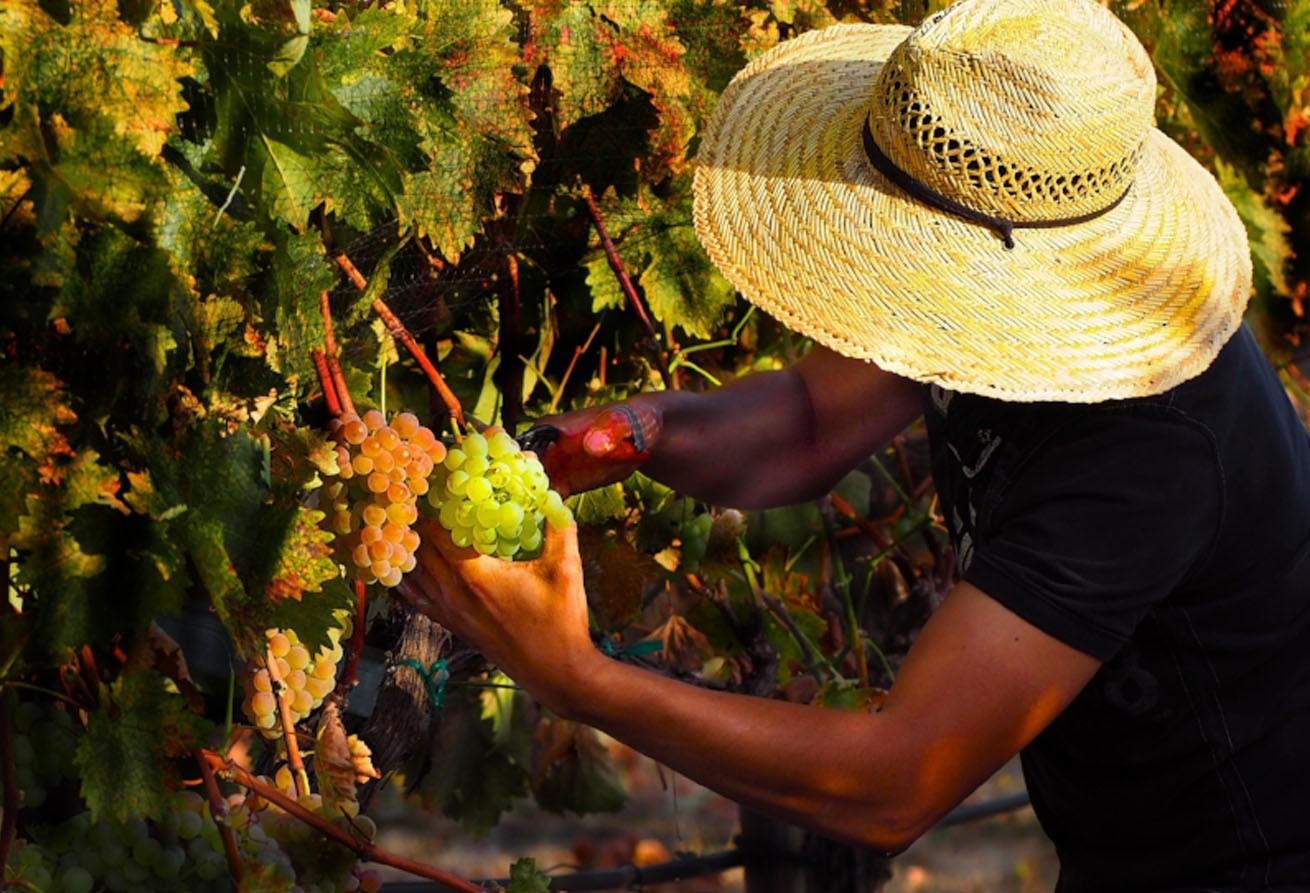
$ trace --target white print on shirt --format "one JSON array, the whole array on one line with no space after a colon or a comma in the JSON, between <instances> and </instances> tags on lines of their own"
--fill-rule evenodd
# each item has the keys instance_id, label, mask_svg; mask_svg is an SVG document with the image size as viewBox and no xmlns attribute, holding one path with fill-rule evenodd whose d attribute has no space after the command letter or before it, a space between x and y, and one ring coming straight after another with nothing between
<instances>
[{"instance_id":1,"label":"white print on shirt","mask_svg":"<svg viewBox=\"0 0 1310 893\"><path fill-rule=\"evenodd\" d=\"M966 501L967 517L962 517L957 507L953 507L951 520L952 536L956 549L956 566L958 575L964 575L974 558L974 541L973 532L977 519L977 510L974 504L972 487L966 487L967 494ZM967 481L972 481L982 472L993 455L1003 442L991 429L982 429L976 432L981 447L976 460L971 465L966 463L953 443L948 442L948 447ZM931 385L930 394L934 406L944 419L947 415L955 394L936 385Z\"/></svg>"}]
</instances>

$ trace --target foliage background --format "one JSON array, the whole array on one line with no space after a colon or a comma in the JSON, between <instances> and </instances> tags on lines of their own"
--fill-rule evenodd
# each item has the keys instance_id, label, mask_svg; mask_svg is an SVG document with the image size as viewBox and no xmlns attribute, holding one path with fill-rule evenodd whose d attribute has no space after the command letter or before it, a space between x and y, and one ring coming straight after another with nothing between
<instances>
[{"instance_id":1,"label":"foliage background","mask_svg":"<svg viewBox=\"0 0 1310 893\"><path fill-rule=\"evenodd\" d=\"M328 555L312 493L332 464L310 351L325 338L318 295L327 290L357 404L411 409L440 424L443 411L368 308L381 295L428 348L469 411L485 422L521 420L658 387L700 388L796 359L807 345L742 304L699 249L690 222L690 170L701 125L734 71L782 38L842 20L915 22L941 4L885 0L348 0L7 0L0 12L0 561L7 573L0 679L57 687L87 645L104 684L83 714L77 743L78 797L100 815L157 815L192 743L220 743L230 720L223 686L210 686L205 716L196 715L165 672L135 658L151 619L197 605L211 607L245 657L268 626L291 626L313 646L351 596ZM684 499L639 476L580 501L596 634L620 650L650 636L662 649L628 658L696 683L851 708L875 701L921 620L952 581L952 561L926 476L922 441L913 433L851 473L833 500L743 517ZM1310 393L1293 360L1304 336L1310 252L1292 250L1310 230L1310 0L1115 0L1110 5L1143 37L1160 71L1159 123L1215 172L1246 222L1258 274L1250 318L1303 412ZM454 688L425 745L395 766L431 805L485 829L524 795L555 809L617 809L623 794L590 733L552 719L511 689ZM655 324L643 328L600 247L590 197ZM393 649L407 620L378 598L370 643ZM343 252L370 280L361 294L332 263ZM490 670L466 654L458 679L487 681Z\"/></svg>"}]
</instances>

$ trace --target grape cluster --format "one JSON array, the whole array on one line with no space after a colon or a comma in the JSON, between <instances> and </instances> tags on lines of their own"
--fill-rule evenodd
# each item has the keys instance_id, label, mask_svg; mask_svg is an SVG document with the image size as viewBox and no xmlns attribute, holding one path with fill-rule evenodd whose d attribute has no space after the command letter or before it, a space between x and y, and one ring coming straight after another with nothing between
<instances>
[{"instance_id":1,"label":"grape cluster","mask_svg":"<svg viewBox=\"0 0 1310 893\"><path fill-rule=\"evenodd\" d=\"M94 889L125 893L147 890L162 893L228 893L232 887L220 834L212 819L208 801L191 791L174 793L161 820L92 821L89 811L73 815L58 826L42 826L40 839L17 840L11 851L3 879L19 888L58 893L91 893ZM355 861L354 855L339 847L324 847L314 831L256 798L234 793L226 799L227 823L234 833L240 859L247 873L259 872L269 889L288 889L299 893L377 893L381 878ZM346 821L337 810L331 817L314 795L306 795L302 803L346 828ZM366 831L374 828L370 820L361 816L349 820Z\"/></svg>"},{"instance_id":2,"label":"grape cluster","mask_svg":"<svg viewBox=\"0 0 1310 893\"><path fill-rule=\"evenodd\" d=\"M14 731L12 741L17 785L22 794L22 805L27 808L39 807L46 801L47 791L70 777L75 747L74 723L68 712L56 705L23 700L14 710Z\"/></svg>"},{"instance_id":3,"label":"grape cluster","mask_svg":"<svg viewBox=\"0 0 1310 893\"><path fill-rule=\"evenodd\" d=\"M548 478L536 454L521 450L515 439L502 429L489 427L485 433L469 433L458 447L451 448L435 470L428 499L455 544L505 559L534 553L541 547L544 520L557 527L569 526L573 517L556 491L550 489Z\"/></svg>"},{"instance_id":4,"label":"grape cluster","mask_svg":"<svg viewBox=\"0 0 1310 893\"><path fill-rule=\"evenodd\" d=\"M312 657L293 629L266 629L267 645L286 688L293 722L299 722L317 708L334 688L336 669L343 655L342 638L349 636L351 623L347 615L338 614L344 626L328 630L329 643ZM266 738L273 739L281 735L280 713L277 698L268 668L260 662L252 662L242 679L245 696L243 707L246 714Z\"/></svg>"},{"instance_id":5,"label":"grape cluster","mask_svg":"<svg viewBox=\"0 0 1310 893\"><path fill-rule=\"evenodd\" d=\"M331 525L343 553L343 559L366 584L376 581L387 587L397 586L403 574L414 568L419 538L410 526L418 519L417 499L429 490L429 477L435 465L448 458L445 446L412 413L399 413L388 426L382 413L372 409L361 417L348 413L329 423L329 432L337 445L339 479L326 485L323 494Z\"/></svg>"}]
</instances>

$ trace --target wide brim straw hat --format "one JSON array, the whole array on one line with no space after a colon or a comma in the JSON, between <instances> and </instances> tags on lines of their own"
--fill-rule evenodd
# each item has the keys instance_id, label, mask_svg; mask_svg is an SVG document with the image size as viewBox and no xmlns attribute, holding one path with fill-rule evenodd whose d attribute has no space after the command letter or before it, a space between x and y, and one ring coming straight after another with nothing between
<instances>
[{"instance_id":1,"label":"wide brim straw hat","mask_svg":"<svg viewBox=\"0 0 1310 893\"><path fill-rule=\"evenodd\" d=\"M919 381L1009 401L1093 402L1158 394L1204 371L1240 324L1251 287L1251 261L1243 224L1211 174L1154 126L1155 79L1150 59L1131 32L1095 0L962 0L913 29L890 25L839 25L807 33L770 49L734 76L707 125L695 166L694 216L697 233L714 263L746 298L787 326L836 351Z\"/></svg>"}]
</instances>

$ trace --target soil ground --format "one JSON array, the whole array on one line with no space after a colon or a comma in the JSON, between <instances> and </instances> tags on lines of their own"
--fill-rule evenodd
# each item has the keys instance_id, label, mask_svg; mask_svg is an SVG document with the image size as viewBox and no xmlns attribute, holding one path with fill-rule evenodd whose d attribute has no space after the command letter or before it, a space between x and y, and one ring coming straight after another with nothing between
<instances>
[{"instance_id":1,"label":"soil ground","mask_svg":"<svg viewBox=\"0 0 1310 893\"><path fill-rule=\"evenodd\" d=\"M737 830L737 809L733 803L662 768L618 744L613 751L624 769L631 799L619 813L585 816L548 814L526 802L485 837L476 839L447 819L422 813L392 791L375 801L381 844L387 849L430 862L471 877L504 877L513 859L529 855L551 873L666 861L679 853L704 853L730 848ZM885 893L1036 893L1053 889L1058 870L1054 853L1028 808L1010 814L930 832L894 861L894 875ZM710 877L643 888L648 893L739 893L744 889L741 869ZM985 799L1023 789L1017 761L1003 769L970 799ZM383 875L388 881L408 878L396 872Z\"/></svg>"}]
</instances>

